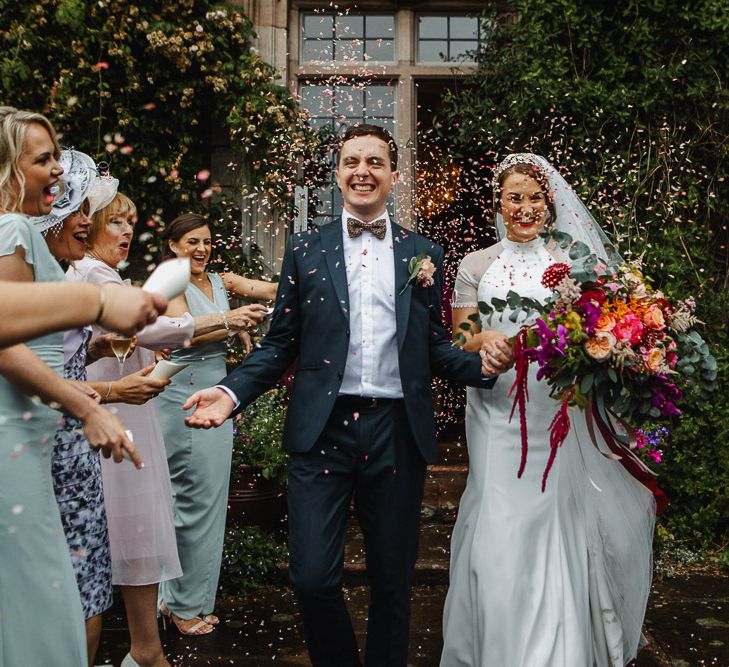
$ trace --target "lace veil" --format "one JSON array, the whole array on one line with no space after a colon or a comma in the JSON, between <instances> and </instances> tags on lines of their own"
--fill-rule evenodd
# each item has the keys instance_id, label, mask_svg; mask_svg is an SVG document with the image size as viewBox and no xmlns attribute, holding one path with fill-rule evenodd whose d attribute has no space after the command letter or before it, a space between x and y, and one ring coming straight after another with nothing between
<instances>
[{"instance_id":1,"label":"lace veil","mask_svg":"<svg viewBox=\"0 0 729 667\"><path fill-rule=\"evenodd\" d=\"M551 224L557 231L569 234L574 241L586 244L592 253L605 259L616 250L587 208L571 187L551 163L541 156L529 153L518 153L507 156L494 171L494 197L497 193L497 179L505 170L517 164L524 163L533 165L545 175L549 188L548 196L553 200L556 211L556 220ZM498 212L495 219L498 238L502 240L506 235L503 216Z\"/></svg>"},{"instance_id":2,"label":"lace veil","mask_svg":"<svg viewBox=\"0 0 729 667\"><path fill-rule=\"evenodd\" d=\"M543 157L530 153L515 153L507 156L495 169L493 184L494 198L498 195L497 178L507 169L517 164L530 164L539 170L544 176L549 188L548 196L553 200L557 218L550 223L553 229L568 234L574 241L584 243L596 256L606 259L617 252L614 246L579 197L551 163ZM464 258L459 268L454 289L453 308L477 307L477 290L480 279L501 251L500 243L489 248L471 253ZM506 233L503 216L497 212L496 217L497 237L500 241L506 237ZM559 261L570 262L568 254L552 244L547 248Z\"/></svg>"}]
</instances>

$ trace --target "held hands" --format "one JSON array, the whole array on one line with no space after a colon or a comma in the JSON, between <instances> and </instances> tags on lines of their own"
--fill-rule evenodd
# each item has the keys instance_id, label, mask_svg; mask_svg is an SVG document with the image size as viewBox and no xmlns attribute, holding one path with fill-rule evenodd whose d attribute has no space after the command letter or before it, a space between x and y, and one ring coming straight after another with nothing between
<instances>
[{"instance_id":1,"label":"held hands","mask_svg":"<svg viewBox=\"0 0 729 667\"><path fill-rule=\"evenodd\" d=\"M156 366L153 364L137 372L133 373L122 378L114 383L115 395L115 401L136 405L140 405L145 403L156 396L163 391L166 386L170 384L170 380L166 378L153 378L147 377Z\"/></svg>"},{"instance_id":2,"label":"held hands","mask_svg":"<svg viewBox=\"0 0 729 667\"><path fill-rule=\"evenodd\" d=\"M506 336L501 335L489 337L484 343L479 353L482 361L482 374L486 376L497 376L507 371L512 367L514 362L513 347Z\"/></svg>"},{"instance_id":3,"label":"held hands","mask_svg":"<svg viewBox=\"0 0 729 667\"><path fill-rule=\"evenodd\" d=\"M142 329L146 326L155 322L158 316L166 311L169 302L162 295L145 292L141 288L110 284L103 285L106 301L103 307L99 323L105 328L125 335L130 336Z\"/></svg>"},{"instance_id":4,"label":"held hands","mask_svg":"<svg viewBox=\"0 0 729 667\"><path fill-rule=\"evenodd\" d=\"M228 311L227 316L228 323L232 331L247 331L254 330L262 321L267 309L263 304L253 304L244 306Z\"/></svg>"},{"instance_id":5,"label":"held hands","mask_svg":"<svg viewBox=\"0 0 729 667\"><path fill-rule=\"evenodd\" d=\"M188 410L194 407L194 412L185 419L185 424L190 427L207 429L219 426L229 417L234 408L234 402L226 392L217 387L210 387L199 391L191 395L183 406L183 410Z\"/></svg>"}]
</instances>

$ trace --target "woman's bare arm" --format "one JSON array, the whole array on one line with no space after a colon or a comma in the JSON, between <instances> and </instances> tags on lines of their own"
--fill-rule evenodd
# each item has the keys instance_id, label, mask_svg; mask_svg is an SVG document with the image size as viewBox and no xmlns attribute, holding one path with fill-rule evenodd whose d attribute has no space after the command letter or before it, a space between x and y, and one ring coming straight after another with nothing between
<instances>
[{"instance_id":1,"label":"woman's bare arm","mask_svg":"<svg viewBox=\"0 0 729 667\"><path fill-rule=\"evenodd\" d=\"M249 279L232 273L221 273L221 277L227 290L236 295L245 298L259 300L270 301L275 300L278 283L266 281Z\"/></svg>"}]
</instances>

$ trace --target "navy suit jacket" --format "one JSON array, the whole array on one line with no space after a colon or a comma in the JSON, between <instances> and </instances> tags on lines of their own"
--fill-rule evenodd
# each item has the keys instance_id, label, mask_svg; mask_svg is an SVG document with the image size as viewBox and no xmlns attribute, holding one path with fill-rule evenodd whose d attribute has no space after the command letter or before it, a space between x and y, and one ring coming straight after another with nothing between
<instances>
[{"instance_id":1,"label":"navy suit jacket","mask_svg":"<svg viewBox=\"0 0 729 667\"><path fill-rule=\"evenodd\" d=\"M289 239L284 256L276 302L268 334L244 362L221 382L235 394L240 402L238 412L276 383L298 356L284 430L284 448L290 452L306 452L312 448L326 425L341 385L349 347L349 301L342 238L341 217L331 223L296 234ZM490 387L495 380L481 376L481 361L478 354L466 352L452 345L441 320L442 271L443 249L422 236L391 222L395 262L396 318L399 367L410 430L425 460L431 463L436 459L435 426L431 378L437 376L475 387ZM408 280L410 259L422 253L429 255L436 267L435 284L429 288L413 283L400 293Z\"/></svg>"}]
</instances>

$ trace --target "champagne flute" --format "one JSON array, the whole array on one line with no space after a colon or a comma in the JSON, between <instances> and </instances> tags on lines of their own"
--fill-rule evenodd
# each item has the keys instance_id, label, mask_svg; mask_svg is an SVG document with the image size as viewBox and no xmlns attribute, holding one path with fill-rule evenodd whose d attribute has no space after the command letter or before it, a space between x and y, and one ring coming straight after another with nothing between
<instances>
[{"instance_id":1,"label":"champagne flute","mask_svg":"<svg viewBox=\"0 0 729 667\"><path fill-rule=\"evenodd\" d=\"M119 364L119 371L120 377L123 376L124 362L131 350L134 339L133 337L126 337L120 334L110 334L110 345L113 352L116 357Z\"/></svg>"}]
</instances>

